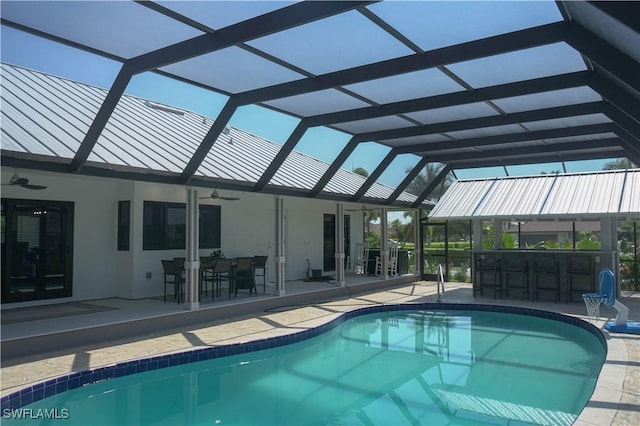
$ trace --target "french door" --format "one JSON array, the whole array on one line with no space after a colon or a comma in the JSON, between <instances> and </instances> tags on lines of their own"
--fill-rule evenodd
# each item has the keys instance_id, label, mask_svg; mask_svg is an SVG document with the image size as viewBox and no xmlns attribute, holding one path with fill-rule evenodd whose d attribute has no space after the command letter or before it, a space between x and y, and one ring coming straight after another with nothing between
<instances>
[{"instance_id":1,"label":"french door","mask_svg":"<svg viewBox=\"0 0 640 426\"><path fill-rule=\"evenodd\" d=\"M63 297L72 296L72 257L73 203L54 201L11 199L2 199L1 223L2 269L2 303Z\"/></svg>"}]
</instances>

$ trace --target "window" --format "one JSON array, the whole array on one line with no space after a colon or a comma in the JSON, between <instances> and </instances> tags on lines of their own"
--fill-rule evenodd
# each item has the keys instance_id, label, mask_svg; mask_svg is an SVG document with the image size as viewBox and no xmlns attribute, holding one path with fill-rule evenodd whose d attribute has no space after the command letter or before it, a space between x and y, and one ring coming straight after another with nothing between
<instances>
[{"instance_id":1,"label":"window","mask_svg":"<svg viewBox=\"0 0 640 426\"><path fill-rule=\"evenodd\" d=\"M118 251L130 251L130 201L119 201L118 204L117 247Z\"/></svg>"},{"instance_id":2,"label":"window","mask_svg":"<svg viewBox=\"0 0 640 426\"><path fill-rule=\"evenodd\" d=\"M186 240L186 206L183 204L145 201L143 216L143 250L185 249ZM200 248L220 248L221 220L221 211L220 206L199 206L199 242Z\"/></svg>"}]
</instances>

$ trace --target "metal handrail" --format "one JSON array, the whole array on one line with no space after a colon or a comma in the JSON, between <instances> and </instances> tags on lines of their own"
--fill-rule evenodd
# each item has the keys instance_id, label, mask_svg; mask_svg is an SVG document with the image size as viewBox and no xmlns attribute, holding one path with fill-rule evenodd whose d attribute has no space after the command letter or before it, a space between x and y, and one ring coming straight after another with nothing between
<instances>
[{"instance_id":1,"label":"metal handrail","mask_svg":"<svg viewBox=\"0 0 640 426\"><path fill-rule=\"evenodd\" d=\"M444 276L443 272L443 268L441 264L438 264L436 272L437 277L437 302L441 302L445 295ZM442 287L442 292L441 290Z\"/></svg>"}]
</instances>

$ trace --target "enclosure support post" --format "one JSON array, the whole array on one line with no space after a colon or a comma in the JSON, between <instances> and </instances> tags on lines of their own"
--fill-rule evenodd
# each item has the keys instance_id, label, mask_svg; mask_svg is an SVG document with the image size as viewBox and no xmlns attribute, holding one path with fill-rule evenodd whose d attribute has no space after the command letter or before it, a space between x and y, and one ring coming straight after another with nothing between
<instances>
[{"instance_id":1,"label":"enclosure support post","mask_svg":"<svg viewBox=\"0 0 640 426\"><path fill-rule=\"evenodd\" d=\"M281 296L285 296L285 226L284 199L281 197L275 197L275 266L276 278L275 287L276 295Z\"/></svg>"},{"instance_id":2,"label":"enclosure support post","mask_svg":"<svg viewBox=\"0 0 640 426\"><path fill-rule=\"evenodd\" d=\"M345 279L345 254L344 215L344 203L337 203L336 208L336 227L335 231L336 249L335 257L336 269L336 282L342 287L346 286Z\"/></svg>"},{"instance_id":3,"label":"enclosure support post","mask_svg":"<svg viewBox=\"0 0 640 426\"><path fill-rule=\"evenodd\" d=\"M198 194L196 189L188 187L187 190L186 215L186 257L184 266L185 270L185 301L186 309L191 310L195 310L199 309L199 293L198 289L199 285L200 266L199 257L199 221Z\"/></svg>"},{"instance_id":4,"label":"enclosure support post","mask_svg":"<svg viewBox=\"0 0 640 426\"><path fill-rule=\"evenodd\" d=\"M380 212L381 238L381 247L380 251L381 261L381 268L382 266L381 277L385 280L389 278L388 262L389 258L388 247L388 228L387 215L388 209L383 207Z\"/></svg>"}]
</instances>

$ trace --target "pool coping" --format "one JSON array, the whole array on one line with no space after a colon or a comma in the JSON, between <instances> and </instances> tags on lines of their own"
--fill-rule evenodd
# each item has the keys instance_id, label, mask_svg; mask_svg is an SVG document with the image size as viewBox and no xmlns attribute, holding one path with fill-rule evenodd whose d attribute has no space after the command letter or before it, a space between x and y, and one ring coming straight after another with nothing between
<instances>
[{"instance_id":1,"label":"pool coping","mask_svg":"<svg viewBox=\"0 0 640 426\"><path fill-rule=\"evenodd\" d=\"M394 304L380 304L362 307L345 312L333 319L319 326L285 335L276 336L239 343L194 349L118 363L80 372L74 372L36 383L0 398L0 407L3 413L7 410L17 410L31 403L80 387L90 384L138 373L196 362L257 351L296 343L322 334L339 325L349 319L366 314L384 312L411 310L487 311L534 316L564 322L585 329L598 338L607 353L609 348L605 334L592 324L581 319L564 314L532 308L489 304L443 303L426 302L416 303L407 302ZM578 416L578 421L585 410L589 407L589 402ZM606 362L599 373L598 382L602 376Z\"/></svg>"}]
</instances>

